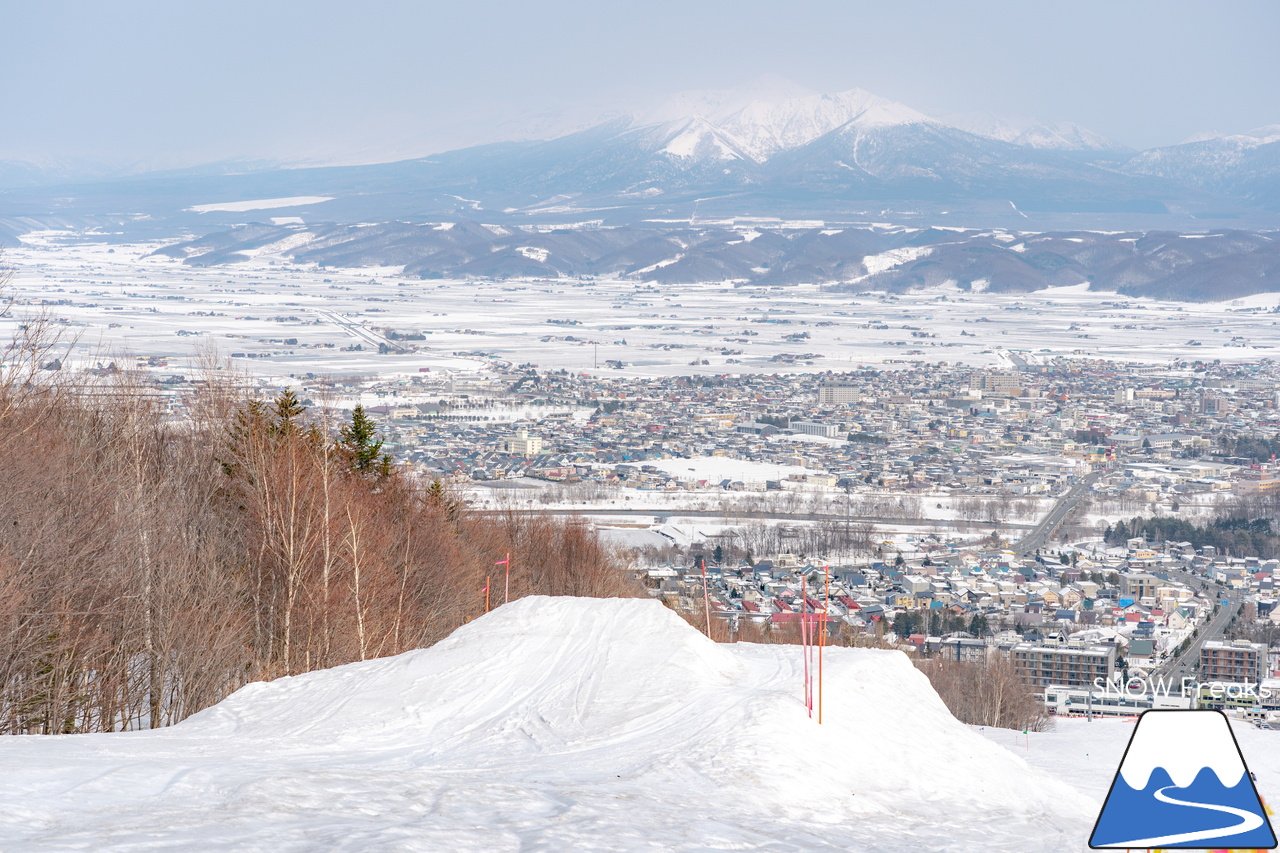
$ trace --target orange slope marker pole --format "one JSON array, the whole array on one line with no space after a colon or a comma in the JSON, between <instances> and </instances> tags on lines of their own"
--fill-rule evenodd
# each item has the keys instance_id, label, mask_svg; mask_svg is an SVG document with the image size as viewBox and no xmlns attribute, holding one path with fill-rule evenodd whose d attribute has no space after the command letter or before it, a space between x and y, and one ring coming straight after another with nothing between
<instances>
[{"instance_id":1,"label":"orange slope marker pole","mask_svg":"<svg viewBox=\"0 0 1280 853\"><path fill-rule=\"evenodd\" d=\"M486 576L486 585L483 590L485 595L485 613L487 614L490 610L490 576Z\"/></svg>"}]
</instances>

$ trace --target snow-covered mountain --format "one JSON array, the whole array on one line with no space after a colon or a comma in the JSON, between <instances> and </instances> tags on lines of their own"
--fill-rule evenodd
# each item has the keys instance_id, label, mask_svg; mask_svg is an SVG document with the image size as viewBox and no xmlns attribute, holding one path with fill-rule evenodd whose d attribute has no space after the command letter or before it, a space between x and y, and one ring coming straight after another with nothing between
<instances>
[{"instance_id":1,"label":"snow-covered mountain","mask_svg":"<svg viewBox=\"0 0 1280 853\"><path fill-rule=\"evenodd\" d=\"M1211 141L1218 141L1242 148L1249 148L1280 141L1280 124L1271 124L1239 134L1228 134L1216 132L1204 132L1196 134L1184 141L1184 144Z\"/></svg>"},{"instance_id":2,"label":"snow-covered mountain","mask_svg":"<svg viewBox=\"0 0 1280 853\"><path fill-rule=\"evenodd\" d=\"M1026 125L1018 132L1036 144L1019 144L998 137L1011 135L1010 125L1001 125L987 135L970 132L859 88L832 94L812 93L774 81L751 89L684 93L654 109L539 144L525 156L503 158L502 170L527 162L519 175L511 174L513 186L534 196L581 200L623 193L629 198L677 198L690 195L712 200L725 194L768 193L771 198L908 198L943 203L995 197L1003 204L1078 206L1086 195L1093 210L1127 206L1152 211L1160 207L1147 183L1065 153L1108 151L1114 144L1075 126Z\"/></svg>"},{"instance_id":3,"label":"snow-covered mountain","mask_svg":"<svg viewBox=\"0 0 1280 853\"><path fill-rule=\"evenodd\" d=\"M549 138L479 145L397 162L310 168L268 168L242 160L198 169L113 178L90 187L9 193L0 202L0 226L11 217L52 216L64 222L132 211L123 228L163 233L163 221L184 218L196 206L249 199L313 196L334 198L323 211L333 223L477 217L476 211L500 212L500 218L560 216L628 223L646 219L764 216L804 219L892 221L894 214L964 225L1007 226L1036 214L1091 217L1089 227L1131 228L1135 221L1100 217L1167 217L1167 226L1144 219L1141 227L1187 228L1209 219L1227 219L1244 227L1273 227L1270 212L1280 210L1280 147L1273 127L1242 136L1216 137L1129 156L1113 142L1073 124L954 115L942 120L860 89L822 95L774 79L744 89L683 93L657 106L584 127L567 114L548 117L547 129L581 128ZM18 185L38 183L19 176Z\"/></svg>"},{"instance_id":4,"label":"snow-covered mountain","mask_svg":"<svg viewBox=\"0 0 1280 853\"><path fill-rule=\"evenodd\" d=\"M1159 177L1226 195L1246 198L1272 210L1280 209L1280 125L1269 125L1241 134L1198 134L1182 144L1146 150L1136 155L1124 167L1129 173Z\"/></svg>"},{"instance_id":5,"label":"snow-covered mountain","mask_svg":"<svg viewBox=\"0 0 1280 853\"><path fill-rule=\"evenodd\" d=\"M988 113L957 113L938 116L938 120L952 127L981 136L1031 148L1070 151L1115 152L1131 150L1124 145L1072 122L1043 120L1034 118L999 116Z\"/></svg>"},{"instance_id":6,"label":"snow-covered mountain","mask_svg":"<svg viewBox=\"0 0 1280 853\"><path fill-rule=\"evenodd\" d=\"M906 106L859 89L831 94L821 94L794 89L780 90L776 88L767 91L685 93L674 98L650 116L640 115L633 120L641 124L649 117L661 117L664 124L681 126L680 142L666 149L675 156L691 156L696 147L689 142L693 138L713 138L736 155L761 164L778 153L798 148L842 127L851 126L870 128L931 121L928 117Z\"/></svg>"},{"instance_id":7,"label":"snow-covered mountain","mask_svg":"<svg viewBox=\"0 0 1280 853\"><path fill-rule=\"evenodd\" d=\"M907 125L942 125L984 138L1035 149L1090 152L1127 152L1126 146L1076 124L1017 117L1001 117L986 113L949 114L933 118L910 107L858 88L836 93L817 93L777 81L744 89L681 93L651 112L633 115L632 126L659 124L679 130L666 152L679 157L695 157L699 151L711 152L723 159L746 158L760 164L780 153L800 148L834 131L862 131Z\"/></svg>"}]
</instances>

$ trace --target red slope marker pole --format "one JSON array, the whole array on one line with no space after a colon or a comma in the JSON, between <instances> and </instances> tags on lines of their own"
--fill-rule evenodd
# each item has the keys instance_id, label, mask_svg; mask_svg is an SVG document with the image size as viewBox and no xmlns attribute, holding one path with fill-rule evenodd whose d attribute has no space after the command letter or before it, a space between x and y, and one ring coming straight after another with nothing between
<instances>
[{"instance_id":1,"label":"red slope marker pole","mask_svg":"<svg viewBox=\"0 0 1280 853\"><path fill-rule=\"evenodd\" d=\"M818 667L818 723L823 724L823 649L825 645L827 630L827 617L829 613L829 598L830 594L829 575L829 566L824 564L824 610L819 628Z\"/></svg>"},{"instance_id":2,"label":"red slope marker pole","mask_svg":"<svg viewBox=\"0 0 1280 853\"><path fill-rule=\"evenodd\" d=\"M809 648L807 610L807 594L802 581L801 596L801 647L804 675L804 694L806 707L810 718L812 718L812 682L809 664Z\"/></svg>"},{"instance_id":3,"label":"red slope marker pole","mask_svg":"<svg viewBox=\"0 0 1280 853\"><path fill-rule=\"evenodd\" d=\"M504 560L495 562L494 565L503 565L505 569L504 596L504 604L509 603L509 589L510 573L509 569L510 557L508 552Z\"/></svg>"}]
</instances>

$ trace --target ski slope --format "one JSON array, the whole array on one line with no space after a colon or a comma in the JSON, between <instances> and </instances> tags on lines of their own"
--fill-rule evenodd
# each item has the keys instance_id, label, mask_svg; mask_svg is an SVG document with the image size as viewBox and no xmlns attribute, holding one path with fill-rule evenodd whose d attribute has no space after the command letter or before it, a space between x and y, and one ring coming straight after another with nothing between
<instances>
[{"instance_id":1,"label":"ski slope","mask_svg":"<svg viewBox=\"0 0 1280 853\"><path fill-rule=\"evenodd\" d=\"M582 851L756 850L765 851L1057 851L1082 849L1106 786L1088 797L952 718L923 677L897 652L839 649L825 651L824 725L810 720L801 701L801 662L797 646L714 645L656 601L530 597L471 622L431 649L246 687L176 727L152 732L0 739L0 848L6 851L123 850Z\"/></svg>"}]
</instances>

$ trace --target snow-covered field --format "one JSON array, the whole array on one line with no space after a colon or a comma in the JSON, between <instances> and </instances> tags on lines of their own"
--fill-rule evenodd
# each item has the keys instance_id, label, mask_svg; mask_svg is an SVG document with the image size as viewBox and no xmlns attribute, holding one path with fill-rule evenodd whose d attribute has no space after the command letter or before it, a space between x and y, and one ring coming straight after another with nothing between
<instances>
[{"instance_id":1,"label":"snow-covered field","mask_svg":"<svg viewBox=\"0 0 1280 853\"><path fill-rule=\"evenodd\" d=\"M626 547L665 547L674 541L683 545L705 541L770 517L773 522L799 528L842 518L873 524L876 540L896 540L901 545L929 535L978 539L992 533L994 517L1008 536L1015 536L1037 523L1055 504L1054 497L1030 496L1017 498L921 492L913 494L862 488L847 494L840 488L785 480L782 491L728 491L717 488L671 491L639 490L619 484L595 483L561 484L526 478L521 480L476 484L462 491L477 509L518 508L586 515L609 539ZM707 477L714 484L724 475L753 482L784 475L789 467L716 457L647 461L679 475ZM726 470L704 468L702 463L724 463ZM634 528L656 523L663 533Z\"/></svg>"},{"instance_id":2,"label":"snow-covered field","mask_svg":"<svg viewBox=\"0 0 1280 853\"><path fill-rule=\"evenodd\" d=\"M817 285L762 289L717 282L660 289L630 281L425 281L401 278L399 268L325 269L292 265L261 255L216 268L189 267L171 258L146 256L161 245L84 243L63 232L25 234L23 245L6 251L4 261L14 267L18 317L40 305L78 338L76 353L89 360L108 352L167 358L171 371L188 367L200 344L213 344L223 356L240 353L236 365L267 378L306 374L381 375L473 370L497 360L618 376L810 371L948 363L1008 368L1015 357L1032 361L1058 354L1165 364L1176 358L1250 360L1277 354L1280 330L1270 312L1280 295L1268 294L1227 303L1185 305L1133 299L1071 287L1020 295L925 292L892 298L827 292ZM417 352L377 355L378 328L425 334ZM11 316L0 321L0 335L19 321Z\"/></svg>"},{"instance_id":3,"label":"snow-covered field","mask_svg":"<svg viewBox=\"0 0 1280 853\"><path fill-rule=\"evenodd\" d=\"M700 457L690 458L657 459L645 463L665 472L687 480L705 480L715 484L727 479L748 482L760 482L770 480L781 480L789 474L802 475L808 473L805 468L793 465L764 463L725 457Z\"/></svg>"},{"instance_id":4,"label":"snow-covered field","mask_svg":"<svg viewBox=\"0 0 1280 853\"><path fill-rule=\"evenodd\" d=\"M250 686L171 730L118 734L0 739L0 837L5 851L125 850L348 851L670 851L674 850L843 851L1081 851L1122 752L1129 723L1061 721L1053 734L979 731L955 721L906 658L893 651L827 649L824 662L823 724L809 718L801 698L801 660L797 646L714 645L656 601L529 598L471 622L431 649ZM1280 793L1280 735L1242 730L1238 734L1264 797Z\"/></svg>"}]
</instances>

